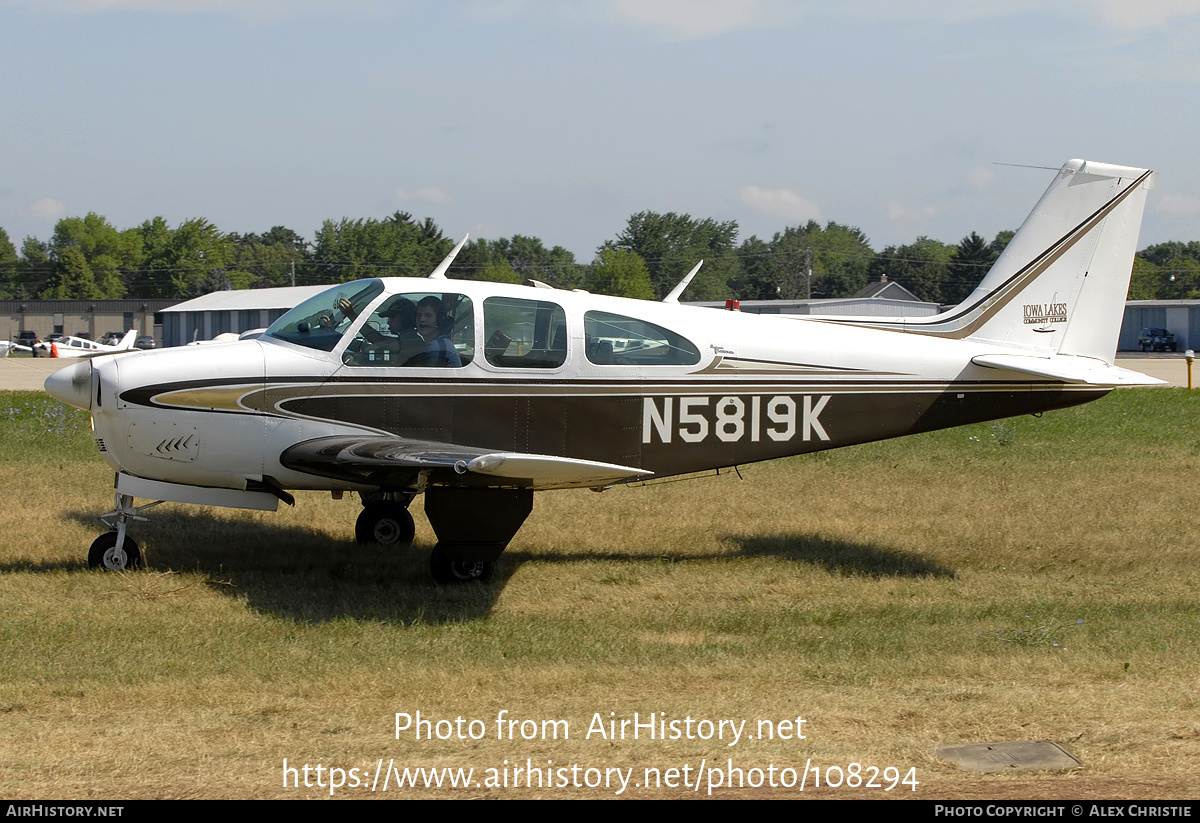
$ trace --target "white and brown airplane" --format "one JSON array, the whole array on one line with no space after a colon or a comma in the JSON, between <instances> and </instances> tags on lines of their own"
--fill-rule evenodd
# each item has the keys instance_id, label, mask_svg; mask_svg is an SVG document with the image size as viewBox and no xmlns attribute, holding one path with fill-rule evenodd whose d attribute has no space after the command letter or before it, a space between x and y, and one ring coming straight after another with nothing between
<instances>
[{"instance_id":1,"label":"white and brown airplane","mask_svg":"<svg viewBox=\"0 0 1200 823\"><path fill-rule=\"evenodd\" d=\"M438 541L429 563L438 582L483 580L531 511L534 491L609 485L707 470L1085 403L1117 387L1161 382L1112 365L1145 199L1155 175L1143 169L1074 160L1067 162L984 280L961 305L935 316L915 318L765 316L678 305L678 289L659 303L535 287L445 279L457 249L426 279L367 279L338 285L296 307L255 340L135 353L77 363L52 374L44 385L54 397L91 413L98 449L116 472L117 506L88 555L91 566L115 569L140 566L140 551L125 529L139 499L273 510L297 488L358 492L364 505L355 532L360 543L409 544L415 531L408 507L419 494Z\"/></svg>"}]
</instances>

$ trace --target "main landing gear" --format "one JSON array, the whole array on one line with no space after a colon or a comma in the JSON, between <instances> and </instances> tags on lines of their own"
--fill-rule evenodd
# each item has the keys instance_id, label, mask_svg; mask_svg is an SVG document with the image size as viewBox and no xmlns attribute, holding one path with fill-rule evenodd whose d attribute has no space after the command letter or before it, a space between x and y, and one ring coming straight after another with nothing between
<instances>
[{"instance_id":1,"label":"main landing gear","mask_svg":"<svg viewBox=\"0 0 1200 823\"><path fill-rule=\"evenodd\" d=\"M439 584L486 582L492 578L496 560L505 549L531 511L533 494L530 490L439 487L428 487L425 492L425 512L438 538L429 560L431 577ZM411 544L415 530L408 508L416 495L408 492L381 492L364 499L364 507L356 523L356 539L359 544L403 547Z\"/></svg>"},{"instance_id":2,"label":"main landing gear","mask_svg":"<svg viewBox=\"0 0 1200 823\"><path fill-rule=\"evenodd\" d=\"M357 520L355 528L356 541L361 545L377 544L390 547L406 547L412 543L415 535L415 526L412 516L408 510L414 495L407 493L385 493L381 492L364 499L364 507Z\"/></svg>"}]
</instances>

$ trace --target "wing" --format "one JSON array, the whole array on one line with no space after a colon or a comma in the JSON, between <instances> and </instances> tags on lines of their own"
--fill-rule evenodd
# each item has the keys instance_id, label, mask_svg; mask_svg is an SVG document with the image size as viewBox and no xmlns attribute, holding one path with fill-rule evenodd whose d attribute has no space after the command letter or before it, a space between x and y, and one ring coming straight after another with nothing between
<instances>
[{"instance_id":1,"label":"wing","mask_svg":"<svg viewBox=\"0 0 1200 823\"><path fill-rule=\"evenodd\" d=\"M651 475L651 471L625 466L558 456L498 451L390 436L329 436L303 442L287 448L279 458L285 467L298 471L359 484L393 488L416 488L421 472L427 472L427 482L478 487L516 487L536 490L601 486Z\"/></svg>"}]
</instances>

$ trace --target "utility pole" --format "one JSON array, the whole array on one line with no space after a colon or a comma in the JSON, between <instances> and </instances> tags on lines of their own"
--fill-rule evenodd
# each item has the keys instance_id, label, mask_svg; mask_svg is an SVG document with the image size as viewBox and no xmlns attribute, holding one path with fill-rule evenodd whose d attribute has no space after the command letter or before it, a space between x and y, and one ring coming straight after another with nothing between
<instances>
[{"instance_id":1,"label":"utility pole","mask_svg":"<svg viewBox=\"0 0 1200 823\"><path fill-rule=\"evenodd\" d=\"M805 250L806 262L806 300L812 300L812 292L811 288L812 282L812 252L811 247Z\"/></svg>"}]
</instances>

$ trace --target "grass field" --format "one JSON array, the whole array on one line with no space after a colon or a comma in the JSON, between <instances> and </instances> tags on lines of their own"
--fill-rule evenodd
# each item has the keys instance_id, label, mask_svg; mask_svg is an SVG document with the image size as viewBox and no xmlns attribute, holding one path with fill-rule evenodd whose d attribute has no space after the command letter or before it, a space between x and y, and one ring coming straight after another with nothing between
<instances>
[{"instance_id":1,"label":"grass field","mask_svg":"<svg viewBox=\"0 0 1200 823\"><path fill-rule=\"evenodd\" d=\"M746 467L740 472L643 487L543 494L488 585L440 588L426 580L432 532L418 511L417 546L396 554L352 544L357 500L302 493L295 509L263 514L163 504L133 528L150 569L126 574L90 572L83 559L111 502L111 473L94 453L85 416L36 393L0 393L0 468L4 492L0 557L0 798L213 798L328 797L331 767L345 770L336 797L612 797L616 788L557 786L633 769L623 797L694 796L693 781L715 766L742 768L743 788L714 790L714 797L1200 798L1200 392L1123 390L1085 407ZM935 758L939 745L1028 739L1056 741L1084 761L1074 772L970 774ZM368 789L381 760L384 766L473 769L478 787L460 788ZM826 787L824 769L854 764L916 776L917 788ZM593 722L632 718L678 721L680 739L604 739ZM821 788L769 787L768 766L821 768ZM396 712L434 720L432 741L396 729ZM746 723L740 740L699 738L721 720ZM531 789L511 770L531 764L555 785ZM676 788L646 788L647 769L668 781L674 767ZM569 739L547 739L552 720L566 720ZM519 722L497 739L497 715ZM771 721L776 739L761 739L759 720Z\"/></svg>"}]
</instances>

